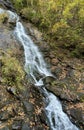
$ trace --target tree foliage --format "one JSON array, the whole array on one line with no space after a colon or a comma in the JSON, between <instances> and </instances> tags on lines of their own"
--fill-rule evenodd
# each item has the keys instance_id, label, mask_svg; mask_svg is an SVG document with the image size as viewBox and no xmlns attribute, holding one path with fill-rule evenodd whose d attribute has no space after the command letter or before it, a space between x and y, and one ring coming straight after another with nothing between
<instances>
[{"instance_id":1,"label":"tree foliage","mask_svg":"<svg viewBox=\"0 0 84 130\"><path fill-rule=\"evenodd\" d=\"M78 56L79 55L84 55L84 36L84 0L44 0L12 0L17 8L17 9L22 16L27 19L33 23L37 26L38 26L40 30L50 37L50 39L53 39L61 47L67 48L73 51L72 52L72 53ZM82 44L83 50L81 51L80 47ZM55 42L54 41L54 46L56 46ZM19 3L19 7L18 5Z\"/></svg>"}]
</instances>

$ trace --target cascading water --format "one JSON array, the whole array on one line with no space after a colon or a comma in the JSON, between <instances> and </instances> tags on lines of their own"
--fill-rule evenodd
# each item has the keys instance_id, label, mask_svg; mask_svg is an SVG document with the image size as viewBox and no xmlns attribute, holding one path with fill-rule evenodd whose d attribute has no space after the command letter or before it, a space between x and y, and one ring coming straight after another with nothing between
<instances>
[{"instance_id":1,"label":"cascading water","mask_svg":"<svg viewBox=\"0 0 84 130\"><path fill-rule=\"evenodd\" d=\"M33 42L30 38L30 37L26 35L23 25L19 22L17 22L15 30L15 34L20 42L21 42L24 48L25 58L25 68L27 73L31 75L35 82L35 85L43 85L41 78L38 83L38 80L36 78L35 73L37 73L43 77L45 76L49 76L52 74L46 69L46 65L41 54L38 49L37 46L35 46Z\"/></svg>"},{"instance_id":2,"label":"cascading water","mask_svg":"<svg viewBox=\"0 0 84 130\"><path fill-rule=\"evenodd\" d=\"M25 30L21 22L19 22L19 17L14 13L10 11L6 11L7 10L0 9L0 13L2 13L6 12L9 16L10 21L12 19L16 19L16 26L14 31L14 35L17 37L18 41L20 41L24 48L25 58L25 69L28 74L30 74L30 75L34 81L34 84L39 87L43 85L43 83L42 78L49 76L53 76L48 70L44 61L42 55L39 51L37 46L35 45L34 44L30 37L26 34ZM56 97L51 93L49 93L43 86L43 92L46 96L46 97L45 101L47 106L46 106L45 110L47 114L48 120L49 118L50 128L53 130L79 130L76 126L72 124L67 115L63 112L61 103L60 102L57 97ZM40 79L37 78L35 73L39 74L41 77Z\"/></svg>"}]
</instances>

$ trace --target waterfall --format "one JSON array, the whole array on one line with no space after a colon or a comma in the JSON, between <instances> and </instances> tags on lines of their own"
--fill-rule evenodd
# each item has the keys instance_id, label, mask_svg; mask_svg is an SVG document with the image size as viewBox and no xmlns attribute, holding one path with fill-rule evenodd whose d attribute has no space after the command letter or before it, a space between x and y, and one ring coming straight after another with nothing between
<instances>
[{"instance_id":1,"label":"waterfall","mask_svg":"<svg viewBox=\"0 0 84 130\"><path fill-rule=\"evenodd\" d=\"M36 86L38 83L39 87L41 85L43 85L42 81L40 78L39 81L37 80L35 74L36 76L36 73L42 77L47 76L52 76L52 74L47 70L46 65L43 59L42 55L39 51L37 46L35 46L33 42L27 34L26 36L26 33L22 24L20 23L22 22L17 22L16 25L15 32L15 36L16 34L17 38L22 44L24 48L25 58L25 69L27 73L31 75L31 76L34 80Z\"/></svg>"},{"instance_id":2,"label":"waterfall","mask_svg":"<svg viewBox=\"0 0 84 130\"><path fill-rule=\"evenodd\" d=\"M50 128L53 130L79 130L79 128L78 128L73 124L72 123L67 115L63 112L61 103L60 102L58 98L51 93L46 90L43 84L42 78L43 79L45 77L49 76L53 76L49 70L48 71L47 66L45 62L41 53L38 48L33 42L30 37L30 36L27 35L25 30L21 22L19 22L19 17L14 13L10 11L5 11L7 10L0 9L0 13L6 12L9 15L9 19L16 19L16 26L14 32L14 34L19 42L21 43L24 49L25 59L25 70L27 73L33 80L35 85L41 87L39 86L43 87L43 92L46 96L45 100L46 104L45 110L50 124ZM37 76L38 74L39 76L39 77Z\"/></svg>"}]
</instances>

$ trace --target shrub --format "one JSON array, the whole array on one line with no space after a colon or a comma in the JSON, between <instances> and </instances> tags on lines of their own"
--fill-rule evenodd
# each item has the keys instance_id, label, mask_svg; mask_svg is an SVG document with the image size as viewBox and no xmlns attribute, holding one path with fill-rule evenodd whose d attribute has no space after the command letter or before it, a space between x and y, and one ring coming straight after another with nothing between
<instances>
[{"instance_id":1,"label":"shrub","mask_svg":"<svg viewBox=\"0 0 84 130\"><path fill-rule=\"evenodd\" d=\"M7 85L20 87L23 85L21 85L25 75L25 73L21 65L20 66L20 62L15 58L17 57L12 57L8 54L4 54L1 59L2 63L2 71L3 83L6 83Z\"/></svg>"},{"instance_id":2,"label":"shrub","mask_svg":"<svg viewBox=\"0 0 84 130\"><path fill-rule=\"evenodd\" d=\"M20 8L19 12L21 12L24 17L29 20L33 23L38 26L39 29L43 32L45 37L49 40L49 44L50 42L54 41L54 43L58 43L60 44L59 46L64 48L64 47L71 51L71 53L75 51L83 54L81 48L80 50L78 46L82 47L81 43L84 43L84 12L84 0L45 0L47 1L41 0L15 0L17 1L12 0L16 5L18 1L19 2L23 4L19 6L21 7ZM54 45L57 46L57 44ZM50 40L51 38L51 41Z\"/></svg>"}]
</instances>

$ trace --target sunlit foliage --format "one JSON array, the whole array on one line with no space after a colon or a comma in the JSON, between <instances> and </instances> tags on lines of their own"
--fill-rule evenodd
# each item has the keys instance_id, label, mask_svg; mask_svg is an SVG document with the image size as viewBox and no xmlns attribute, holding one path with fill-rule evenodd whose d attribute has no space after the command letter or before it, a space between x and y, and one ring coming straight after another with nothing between
<instances>
[{"instance_id":1,"label":"sunlit foliage","mask_svg":"<svg viewBox=\"0 0 84 130\"><path fill-rule=\"evenodd\" d=\"M22 16L23 17L28 20L35 24L35 25L39 27L40 30L56 42L61 47L70 49L73 54L78 55L84 55L84 51L80 51L79 49L82 44L83 46L84 40L84 0L44 0L12 0L14 3L17 8L17 10ZM16 5L20 4L18 5L20 6L16 6ZM54 45L55 46L56 46L55 42ZM84 47L82 46L83 48L83 50L84 50ZM60 44L61 43L63 44Z\"/></svg>"}]
</instances>

